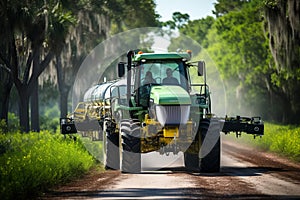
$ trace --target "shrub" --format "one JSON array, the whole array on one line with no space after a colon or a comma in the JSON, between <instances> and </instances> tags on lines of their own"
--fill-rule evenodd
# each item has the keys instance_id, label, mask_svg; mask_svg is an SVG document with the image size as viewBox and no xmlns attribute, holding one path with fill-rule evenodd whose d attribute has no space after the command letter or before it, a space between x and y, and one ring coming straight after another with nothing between
<instances>
[{"instance_id":1,"label":"shrub","mask_svg":"<svg viewBox=\"0 0 300 200\"><path fill-rule=\"evenodd\" d=\"M87 171L94 163L92 156L87 152L80 142L76 142L69 138L65 138L59 134L52 134L46 130L40 133L36 133L32 132L27 134L16 133L0 134L0 199L26 198L58 183L64 182L68 180L72 177L77 176Z\"/></svg>"}]
</instances>

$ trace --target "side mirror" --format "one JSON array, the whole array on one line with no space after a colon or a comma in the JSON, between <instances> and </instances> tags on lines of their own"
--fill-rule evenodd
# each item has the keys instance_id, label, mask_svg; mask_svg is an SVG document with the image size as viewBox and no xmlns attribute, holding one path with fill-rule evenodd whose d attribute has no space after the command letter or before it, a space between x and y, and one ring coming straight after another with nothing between
<instances>
[{"instance_id":1,"label":"side mirror","mask_svg":"<svg viewBox=\"0 0 300 200\"><path fill-rule=\"evenodd\" d=\"M203 61L199 61L198 64L198 76L203 76L204 74L205 62Z\"/></svg>"},{"instance_id":2,"label":"side mirror","mask_svg":"<svg viewBox=\"0 0 300 200\"><path fill-rule=\"evenodd\" d=\"M125 63L123 62L119 62L118 65L118 77L120 78L124 76L125 72Z\"/></svg>"}]
</instances>

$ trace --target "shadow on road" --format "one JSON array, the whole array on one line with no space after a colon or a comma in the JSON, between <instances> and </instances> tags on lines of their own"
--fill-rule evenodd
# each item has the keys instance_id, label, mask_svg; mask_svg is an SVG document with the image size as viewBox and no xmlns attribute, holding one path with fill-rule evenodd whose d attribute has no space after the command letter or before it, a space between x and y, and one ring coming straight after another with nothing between
<instances>
[{"instance_id":1,"label":"shadow on road","mask_svg":"<svg viewBox=\"0 0 300 200\"><path fill-rule=\"evenodd\" d=\"M220 194L216 193L215 191L199 187L194 188L127 188L115 190L99 190L77 191L72 191L58 192L52 193L52 197L68 198L77 199L77 198L82 199L82 198L87 199L97 198L102 199L141 199L154 197L152 198L156 199L192 199L252 199L299 199L299 196L286 196L288 195L280 196L272 196L261 194L252 194L236 193L228 195Z\"/></svg>"},{"instance_id":2,"label":"shadow on road","mask_svg":"<svg viewBox=\"0 0 300 200\"><path fill-rule=\"evenodd\" d=\"M222 167L220 172L218 173L200 173L197 175L204 176L260 176L263 174L268 174L277 172L281 172L286 171L280 168L270 167L235 167L229 166L231 167Z\"/></svg>"},{"instance_id":3,"label":"shadow on road","mask_svg":"<svg viewBox=\"0 0 300 200\"><path fill-rule=\"evenodd\" d=\"M231 167L222 167L221 170L220 174L224 176L260 176L263 174L268 174L276 172L281 172L285 171L285 170L281 168L271 167L233 167L229 166Z\"/></svg>"},{"instance_id":4,"label":"shadow on road","mask_svg":"<svg viewBox=\"0 0 300 200\"><path fill-rule=\"evenodd\" d=\"M271 167L243 167L223 166L225 167L221 167L221 169L219 173L201 173L191 172L187 171L185 167L184 167L163 168L158 170L152 171L149 168L147 171L143 171L142 174L166 174L173 173L171 174L178 173L184 173L191 174L197 176L260 176L263 174L267 174L281 172L287 171L281 168Z\"/></svg>"}]
</instances>

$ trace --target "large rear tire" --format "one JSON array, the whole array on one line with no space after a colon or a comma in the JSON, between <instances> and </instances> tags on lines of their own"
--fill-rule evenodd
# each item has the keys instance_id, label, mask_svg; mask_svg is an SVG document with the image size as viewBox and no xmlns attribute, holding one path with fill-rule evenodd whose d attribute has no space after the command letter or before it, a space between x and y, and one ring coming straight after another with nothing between
<instances>
[{"instance_id":1,"label":"large rear tire","mask_svg":"<svg viewBox=\"0 0 300 200\"><path fill-rule=\"evenodd\" d=\"M118 170L120 169L120 163L119 144L119 137L117 133L114 133L110 131L107 125L107 124L111 122L107 121L105 121L103 127L103 133L104 153L104 157L105 169Z\"/></svg>"},{"instance_id":2,"label":"large rear tire","mask_svg":"<svg viewBox=\"0 0 300 200\"><path fill-rule=\"evenodd\" d=\"M220 171L220 156L221 152L220 137L220 126L218 120L212 119L202 119L199 126L201 135L201 140L200 159L200 172L216 173Z\"/></svg>"},{"instance_id":3,"label":"large rear tire","mask_svg":"<svg viewBox=\"0 0 300 200\"><path fill-rule=\"evenodd\" d=\"M133 120L124 120L120 122L121 142L120 148L121 156L121 171L127 173L140 173L141 171L141 131L140 122Z\"/></svg>"}]
</instances>

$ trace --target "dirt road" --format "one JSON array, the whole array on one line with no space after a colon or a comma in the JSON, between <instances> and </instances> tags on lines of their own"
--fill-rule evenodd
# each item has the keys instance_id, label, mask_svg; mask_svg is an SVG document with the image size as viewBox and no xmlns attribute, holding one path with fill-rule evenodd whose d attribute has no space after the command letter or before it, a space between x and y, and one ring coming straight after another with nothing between
<instances>
[{"instance_id":1,"label":"dirt road","mask_svg":"<svg viewBox=\"0 0 300 200\"><path fill-rule=\"evenodd\" d=\"M212 174L187 173L184 168L182 158L179 156L175 162L173 161L171 166L159 170L151 171L149 167L150 158L146 158L147 166L143 167L144 171L140 174L121 174L115 171L111 171L103 173L91 173L82 179L51 191L44 196L43 199L143 199L300 199L300 165L286 160L272 154L259 151L256 149L243 146L236 141L234 142L223 139L222 146L222 165L221 172ZM157 169L157 162L150 167Z\"/></svg>"}]
</instances>

